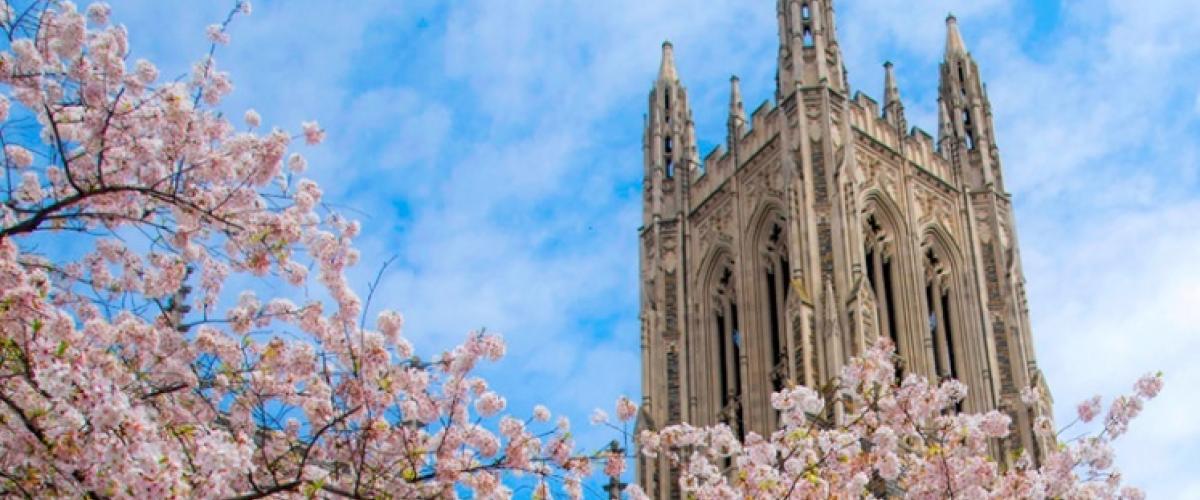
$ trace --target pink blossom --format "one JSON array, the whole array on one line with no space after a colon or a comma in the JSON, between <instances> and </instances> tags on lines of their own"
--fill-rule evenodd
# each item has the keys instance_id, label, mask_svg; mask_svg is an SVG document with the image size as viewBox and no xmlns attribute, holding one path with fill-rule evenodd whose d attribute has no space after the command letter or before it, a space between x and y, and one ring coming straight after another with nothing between
<instances>
[{"instance_id":1,"label":"pink blossom","mask_svg":"<svg viewBox=\"0 0 1200 500\"><path fill-rule=\"evenodd\" d=\"M19 145L13 144L8 144L4 146L5 154L11 164L18 168L27 168L33 164L33 157L31 152L27 149Z\"/></svg>"},{"instance_id":2,"label":"pink blossom","mask_svg":"<svg viewBox=\"0 0 1200 500\"><path fill-rule=\"evenodd\" d=\"M492 392L486 392L476 401L476 409L481 416L488 417L494 416L505 408L506 402L504 398Z\"/></svg>"},{"instance_id":3,"label":"pink blossom","mask_svg":"<svg viewBox=\"0 0 1200 500\"><path fill-rule=\"evenodd\" d=\"M148 85L152 83L157 79L158 71L155 65L148 61L140 58L135 64L135 73L139 81L143 85Z\"/></svg>"},{"instance_id":4,"label":"pink blossom","mask_svg":"<svg viewBox=\"0 0 1200 500\"><path fill-rule=\"evenodd\" d=\"M1025 387L1020 392L1020 398L1023 403L1030 406L1035 405L1041 400L1040 391L1035 387Z\"/></svg>"},{"instance_id":5,"label":"pink blossom","mask_svg":"<svg viewBox=\"0 0 1200 500\"><path fill-rule=\"evenodd\" d=\"M533 417L535 421L542 422L546 422L550 420L551 414L549 410L545 406L541 405L536 405L533 410Z\"/></svg>"},{"instance_id":6,"label":"pink blossom","mask_svg":"<svg viewBox=\"0 0 1200 500\"><path fill-rule=\"evenodd\" d=\"M781 412L783 427L769 436L748 433L740 442L727 424L699 428L685 423L668 426L658 431L642 431L637 440L643 457L665 457L680 467L679 485L685 497L710 498L858 497L864 495L874 476L887 480L889 495L917 498L941 498L950 483L961 498L1114 498L1121 478L1113 470L1111 439L1124 430L1110 425L1109 432L1045 450L1037 467L1027 452L1011 468L1002 468L990 455L990 443L1009 434L1010 417L1000 410L977 414L945 411L966 390L954 383L933 387L914 374L895 384L887 342L879 342L858 358L851 359L836 384L842 400L854 402L843 406L846 420L817 427L805 418L786 418L803 411L801 401L820 399L789 387L772 395L771 402ZM1141 409L1141 397L1120 396L1111 408L1109 421L1124 425ZM1054 439L1052 419L1033 405L1035 430L1041 435Z\"/></svg>"},{"instance_id":7,"label":"pink blossom","mask_svg":"<svg viewBox=\"0 0 1200 500\"><path fill-rule=\"evenodd\" d=\"M242 14L246 15L250 15L252 12L252 6L250 0L240 0L238 4L237 4L239 9Z\"/></svg>"},{"instance_id":8,"label":"pink blossom","mask_svg":"<svg viewBox=\"0 0 1200 500\"><path fill-rule=\"evenodd\" d=\"M1053 437L1055 434L1053 423L1047 416L1039 416L1034 421L1033 428L1036 434L1049 438Z\"/></svg>"},{"instance_id":9,"label":"pink blossom","mask_svg":"<svg viewBox=\"0 0 1200 500\"><path fill-rule=\"evenodd\" d=\"M225 31L224 27L218 24L211 24L206 29L206 33L208 40L212 43L222 45L229 44L230 38Z\"/></svg>"},{"instance_id":10,"label":"pink blossom","mask_svg":"<svg viewBox=\"0 0 1200 500\"><path fill-rule=\"evenodd\" d=\"M1145 500L1145 495L1143 491L1135 487L1125 486L1120 490L1118 498L1122 500Z\"/></svg>"},{"instance_id":11,"label":"pink blossom","mask_svg":"<svg viewBox=\"0 0 1200 500\"><path fill-rule=\"evenodd\" d=\"M1156 397L1161 390L1163 385L1163 381L1161 373L1153 374L1148 373L1140 378L1135 385L1135 389L1138 396L1147 400Z\"/></svg>"},{"instance_id":12,"label":"pink blossom","mask_svg":"<svg viewBox=\"0 0 1200 500\"><path fill-rule=\"evenodd\" d=\"M608 422L609 418L608 414L604 411L600 409L595 409L592 413L590 419L591 423L595 425L606 423Z\"/></svg>"},{"instance_id":13,"label":"pink blossom","mask_svg":"<svg viewBox=\"0 0 1200 500\"><path fill-rule=\"evenodd\" d=\"M1089 422L1094 419L1096 415L1098 415L1101 409L1101 397L1097 395L1081 403L1077 407L1078 418L1083 422Z\"/></svg>"},{"instance_id":14,"label":"pink blossom","mask_svg":"<svg viewBox=\"0 0 1200 500\"><path fill-rule=\"evenodd\" d=\"M89 5L87 9L87 17L90 22L97 26L103 26L108 24L111 12L111 8L107 3L101 2L96 2Z\"/></svg>"},{"instance_id":15,"label":"pink blossom","mask_svg":"<svg viewBox=\"0 0 1200 500\"><path fill-rule=\"evenodd\" d=\"M319 127L316 121L307 121L302 123L302 128L306 143L310 145L315 145L321 143L325 137L325 131Z\"/></svg>"},{"instance_id":16,"label":"pink blossom","mask_svg":"<svg viewBox=\"0 0 1200 500\"><path fill-rule=\"evenodd\" d=\"M303 156L297 153L292 153L288 159L288 166L290 171L294 173L301 173L305 171L307 166L307 162Z\"/></svg>"},{"instance_id":17,"label":"pink blossom","mask_svg":"<svg viewBox=\"0 0 1200 500\"><path fill-rule=\"evenodd\" d=\"M42 189L39 178L35 172L23 172L17 192L17 197L22 201L29 203L40 203L46 194Z\"/></svg>"},{"instance_id":18,"label":"pink blossom","mask_svg":"<svg viewBox=\"0 0 1200 500\"><path fill-rule=\"evenodd\" d=\"M387 310L380 313L377 318L376 323L381 333L393 343L399 339L404 322L403 316L394 311Z\"/></svg>"},{"instance_id":19,"label":"pink blossom","mask_svg":"<svg viewBox=\"0 0 1200 500\"><path fill-rule=\"evenodd\" d=\"M617 415L618 419L624 422L631 420L637 414L637 406L628 398L622 395L617 401Z\"/></svg>"},{"instance_id":20,"label":"pink blossom","mask_svg":"<svg viewBox=\"0 0 1200 500\"><path fill-rule=\"evenodd\" d=\"M619 477L625 470L626 463L623 457L617 453L610 453L605 461L604 474L611 477Z\"/></svg>"},{"instance_id":21,"label":"pink blossom","mask_svg":"<svg viewBox=\"0 0 1200 500\"><path fill-rule=\"evenodd\" d=\"M253 109L248 109L244 114L244 120L248 127L252 128L256 128L260 125L261 121L261 116Z\"/></svg>"}]
</instances>

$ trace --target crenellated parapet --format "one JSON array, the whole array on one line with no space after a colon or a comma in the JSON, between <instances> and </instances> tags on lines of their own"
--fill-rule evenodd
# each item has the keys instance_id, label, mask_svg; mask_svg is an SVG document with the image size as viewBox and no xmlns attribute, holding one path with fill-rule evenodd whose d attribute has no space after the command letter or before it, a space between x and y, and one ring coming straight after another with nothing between
<instances>
[{"instance_id":1,"label":"crenellated parapet","mask_svg":"<svg viewBox=\"0 0 1200 500\"><path fill-rule=\"evenodd\" d=\"M744 129L742 133L736 135L736 142L728 146L716 146L703 157L703 166L699 176L691 182L689 196L694 202L692 208L710 197L715 190L719 189L736 172L749 162L756 161L755 154L766 149L768 143L777 139L780 133L781 123L779 108L775 106L769 101L764 101L752 112L749 122L749 127Z\"/></svg>"},{"instance_id":2,"label":"crenellated parapet","mask_svg":"<svg viewBox=\"0 0 1200 500\"><path fill-rule=\"evenodd\" d=\"M918 168L951 186L956 186L950 161L941 154L933 137L922 129L915 127L908 130L897 127L896 123L884 116L878 102L862 92L857 92L851 102L849 113L851 126L861 135L860 139L877 143L889 149L904 159L906 164Z\"/></svg>"}]
</instances>

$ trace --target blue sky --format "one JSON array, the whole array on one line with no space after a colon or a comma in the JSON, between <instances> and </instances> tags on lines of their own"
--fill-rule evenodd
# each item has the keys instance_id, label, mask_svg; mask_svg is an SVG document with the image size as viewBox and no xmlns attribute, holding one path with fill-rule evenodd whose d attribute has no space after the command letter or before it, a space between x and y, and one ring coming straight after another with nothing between
<instances>
[{"instance_id":1,"label":"blue sky","mask_svg":"<svg viewBox=\"0 0 1200 500\"><path fill-rule=\"evenodd\" d=\"M748 111L772 97L776 47L775 2L767 0L561 2L521 0L479 2L259 0L251 17L237 19L231 29L233 43L217 52L218 63L231 72L237 88L224 106L234 117L253 106L268 124L296 128L301 120L318 119L330 134L325 145L307 150L312 176L322 183L329 200L364 223L363 260L353 275L364 290L381 263L397 255L375 304L403 311L417 349L431 353L461 340L467 330L483 326L507 335L510 357L488 372L518 413L541 401L574 419L582 441L597 446L611 436L585 424L590 409L639 392L636 229L640 221L641 122L662 39L673 40L680 74L688 89L704 153L723 139L729 74L740 75ZM1078 400L1126 391L1141 372L1165 370L1168 385L1117 448L1127 479L1161 498L1200 498L1200 479L1193 474L1200 457L1200 364L1193 362L1200 349L1200 179L1200 20L1194 0L1005 1L843 0L837 4L839 36L853 88L880 98L883 60L894 61L910 122L936 133L935 95L946 13L953 10L990 89L1008 188L1014 193L1039 361L1048 376L1060 420L1068 421ZM130 27L134 56L154 60L168 77L181 74L205 51L204 26L220 20L233 2L112 1L115 20Z\"/></svg>"}]
</instances>

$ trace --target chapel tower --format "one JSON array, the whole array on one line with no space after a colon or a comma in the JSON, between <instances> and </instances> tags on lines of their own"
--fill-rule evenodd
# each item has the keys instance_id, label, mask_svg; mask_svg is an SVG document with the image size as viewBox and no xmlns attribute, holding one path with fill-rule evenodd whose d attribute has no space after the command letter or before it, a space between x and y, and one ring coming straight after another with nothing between
<instances>
[{"instance_id":1,"label":"chapel tower","mask_svg":"<svg viewBox=\"0 0 1200 500\"><path fill-rule=\"evenodd\" d=\"M763 102L747 119L737 76L731 78L726 141L699 160L690 106L668 42L663 44L662 65L650 93L644 133L643 225L640 229L641 324L643 404L638 429L658 429L681 421L701 426L725 422L737 433L769 434L779 425L768 401L771 393L790 384L819 385L833 377L843 364L882 335L897 345L902 369L934 379L957 378L970 388L961 410L977 412L998 408L1013 417L1014 433L995 450L1006 461L1015 450L1030 450L1036 460L1043 446L1031 430L1034 417L1050 413L1049 398L1033 406L1020 402L1020 389L1033 386L1048 394L1034 355L1010 194L1006 193L986 88L952 15L946 19L946 45L940 68L938 137L908 126L892 64L886 62L882 105L860 92L851 97L836 33L833 0L778 0L779 48L775 103ZM676 474L665 461L638 457L638 483L654 498L677 498Z\"/></svg>"}]
</instances>

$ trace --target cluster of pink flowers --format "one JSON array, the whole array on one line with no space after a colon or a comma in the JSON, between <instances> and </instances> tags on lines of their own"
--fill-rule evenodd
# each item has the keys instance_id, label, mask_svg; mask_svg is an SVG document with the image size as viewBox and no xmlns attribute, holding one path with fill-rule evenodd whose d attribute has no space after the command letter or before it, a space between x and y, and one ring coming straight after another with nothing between
<instances>
[{"instance_id":1,"label":"cluster of pink flowers","mask_svg":"<svg viewBox=\"0 0 1200 500\"><path fill-rule=\"evenodd\" d=\"M80 12L72 2L63 1L20 6L5 3L0 22L12 38L9 51L0 52L0 124L19 119L39 127L31 138L18 127L1 127L3 163L11 181L0 209L0 403L0 491L16 495L138 498L332 495L355 497L443 498L469 491L476 497L510 498L503 474L515 472L536 478L538 491L582 497L582 481L599 462L613 476L625 471L622 454L578 451L565 418L551 426L549 410L538 405L527 420L507 416L508 402L472 372L479 363L501 360L506 346L498 335L476 331L455 349L421 360L403 334L403 317L389 310L378 314L373 326L366 321L369 306L349 285L345 271L360 259L353 243L359 224L322 210L320 186L301 177L307 160L290 149L295 138L314 146L327 134L315 121L302 123L299 134L259 129L263 119L255 110L245 111L242 132L215 108L234 86L212 57L202 58L186 81L158 82L158 69L146 60L131 61L126 28L110 25L111 8L99 2ZM228 282L233 278L259 277L282 297L264 299L248 291L226 306ZM229 43L227 20L206 30L213 47ZM634 403L622 398L615 409L622 421L636 415ZM71 258L42 253L68 247L91 250ZM249 14L250 3L240 0L229 16Z\"/></svg>"},{"instance_id":2,"label":"cluster of pink flowers","mask_svg":"<svg viewBox=\"0 0 1200 500\"><path fill-rule=\"evenodd\" d=\"M881 339L859 358L852 359L835 381L821 392L805 387L792 387L774 394L770 402L780 413L782 428L766 437L751 432L739 442L728 426L696 427L685 424L670 426L657 432L644 431L639 438L642 453L653 458L663 457L680 469L679 484L686 497L701 499L759 498L845 498L901 496L911 498L1142 498L1139 489L1120 486L1120 474L1114 470L1111 443L1146 400L1161 390L1161 376L1151 375L1138 382L1135 395L1118 397L1110 409L1106 432L1044 447L1036 465L1029 449L1012 458L996 457L999 441L1010 434L1011 417L995 410L980 414L956 412L955 405L966 395L966 388L952 379L934 387L914 375L895 383L890 342ZM1080 419L1089 420L1099 412L1098 397L1080 406ZM1045 433L1048 443L1057 443L1049 418L1040 417L1034 426L1050 428ZM631 488L635 498L648 498L638 488ZM1026 392L1030 402L1037 403L1035 391Z\"/></svg>"}]
</instances>

